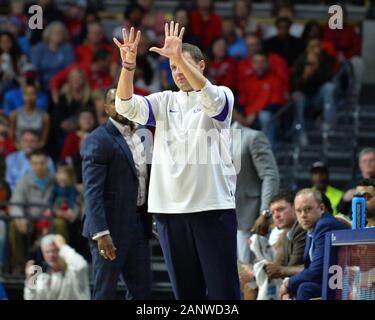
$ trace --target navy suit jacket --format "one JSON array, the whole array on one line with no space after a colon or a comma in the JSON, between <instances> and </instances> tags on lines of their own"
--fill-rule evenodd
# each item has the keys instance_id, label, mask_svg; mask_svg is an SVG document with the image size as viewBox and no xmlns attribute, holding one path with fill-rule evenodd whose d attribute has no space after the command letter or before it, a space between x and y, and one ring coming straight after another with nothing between
<instances>
[{"instance_id":1,"label":"navy suit jacket","mask_svg":"<svg viewBox=\"0 0 375 320\"><path fill-rule=\"evenodd\" d=\"M107 121L107 123L94 130L86 139L81 148L83 181L84 192L85 214L83 228L83 236L90 239L97 233L105 230L109 230L115 245L120 245L126 243L129 232L133 231L139 214L137 210L138 182L135 166L132 154L124 138L111 121ZM141 219L147 236L150 237L151 233L152 219L151 215L147 213L147 206L142 207Z\"/></svg>"},{"instance_id":2,"label":"navy suit jacket","mask_svg":"<svg viewBox=\"0 0 375 320\"><path fill-rule=\"evenodd\" d=\"M315 226L312 237L306 235L306 241L304 253L304 257L305 269L301 272L291 277L288 282L288 289L291 293L296 294L300 284L307 282L312 282L321 285L323 276L324 251L325 235L327 233L335 230L348 229L347 226L340 222L329 213L324 213ZM310 260L309 251L311 245L311 241L313 242L312 261Z\"/></svg>"}]
</instances>

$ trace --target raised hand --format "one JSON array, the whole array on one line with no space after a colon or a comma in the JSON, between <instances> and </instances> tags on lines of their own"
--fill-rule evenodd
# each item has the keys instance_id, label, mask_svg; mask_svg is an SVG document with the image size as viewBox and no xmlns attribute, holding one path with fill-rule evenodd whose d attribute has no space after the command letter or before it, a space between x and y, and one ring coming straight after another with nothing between
<instances>
[{"instance_id":1,"label":"raised hand","mask_svg":"<svg viewBox=\"0 0 375 320\"><path fill-rule=\"evenodd\" d=\"M179 23L174 24L174 21L171 21L169 25L166 22L165 27L165 39L164 46L161 48L153 47L148 50L159 54L172 60L179 59L182 54L182 38L184 33L185 27L181 28L179 33Z\"/></svg>"},{"instance_id":2,"label":"raised hand","mask_svg":"<svg viewBox=\"0 0 375 320\"><path fill-rule=\"evenodd\" d=\"M131 65L136 63L137 50L141 35L141 31L138 30L135 36L134 35L135 31L134 27L131 27L130 30L129 37L125 28L122 29L123 39L123 44L122 44L115 38L113 38L114 43L117 45L120 50L121 58L123 63Z\"/></svg>"}]
</instances>

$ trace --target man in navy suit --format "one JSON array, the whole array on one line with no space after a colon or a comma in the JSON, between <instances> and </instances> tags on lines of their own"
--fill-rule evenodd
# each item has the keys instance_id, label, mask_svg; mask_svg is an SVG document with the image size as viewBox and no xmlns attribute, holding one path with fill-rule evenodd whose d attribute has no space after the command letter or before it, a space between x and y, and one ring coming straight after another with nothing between
<instances>
[{"instance_id":1,"label":"man in navy suit","mask_svg":"<svg viewBox=\"0 0 375 320\"><path fill-rule=\"evenodd\" d=\"M301 272L289 278L286 278L280 290L280 295L282 299L289 299L292 295L298 300L307 300L314 298L321 297L323 270L324 249L325 235L326 233L334 230L347 229L348 227L334 218L330 212L327 212L327 207L324 203L321 192L311 189L302 189L297 194L295 198L295 210L299 224L307 231L304 255L305 269Z\"/></svg>"},{"instance_id":2,"label":"man in navy suit","mask_svg":"<svg viewBox=\"0 0 375 320\"><path fill-rule=\"evenodd\" d=\"M151 278L149 239L151 234L151 216L147 214L146 204L148 172L144 149L140 138L135 132L135 124L120 115L116 112L114 103L116 93L115 89L109 89L106 94L106 112L109 116L107 123L93 131L86 139L81 148L85 209L85 219L83 229L83 235L88 238L92 257L94 282L93 299L115 299L119 277L122 276L127 288L126 299L148 299L150 294Z\"/></svg>"}]
</instances>

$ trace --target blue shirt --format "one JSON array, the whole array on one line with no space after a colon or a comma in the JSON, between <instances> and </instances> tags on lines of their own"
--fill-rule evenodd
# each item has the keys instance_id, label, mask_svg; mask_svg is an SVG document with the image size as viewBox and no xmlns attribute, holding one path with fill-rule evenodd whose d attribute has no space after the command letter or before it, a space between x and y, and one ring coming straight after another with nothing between
<instances>
[{"instance_id":1,"label":"blue shirt","mask_svg":"<svg viewBox=\"0 0 375 320\"><path fill-rule=\"evenodd\" d=\"M26 155L24 151L21 150L16 152L12 153L6 157L6 179L13 193L15 189L17 182L26 175L31 172L31 167L30 162ZM48 167L51 174L55 173L54 165L52 159L48 156Z\"/></svg>"},{"instance_id":2,"label":"blue shirt","mask_svg":"<svg viewBox=\"0 0 375 320\"><path fill-rule=\"evenodd\" d=\"M31 60L33 64L37 67L43 90L49 90L49 82L54 75L75 61L74 51L71 45L67 43L63 45L55 51L51 50L46 43L42 42L37 44L32 48L31 53Z\"/></svg>"},{"instance_id":3,"label":"blue shirt","mask_svg":"<svg viewBox=\"0 0 375 320\"><path fill-rule=\"evenodd\" d=\"M22 90L20 87L18 87L7 92L4 97L3 106L3 111L6 116L9 116L10 113L15 110L21 108L24 104L24 100ZM48 107L48 98L46 94L42 92L38 92L36 104L37 108L41 110L42 111L47 111Z\"/></svg>"}]
</instances>

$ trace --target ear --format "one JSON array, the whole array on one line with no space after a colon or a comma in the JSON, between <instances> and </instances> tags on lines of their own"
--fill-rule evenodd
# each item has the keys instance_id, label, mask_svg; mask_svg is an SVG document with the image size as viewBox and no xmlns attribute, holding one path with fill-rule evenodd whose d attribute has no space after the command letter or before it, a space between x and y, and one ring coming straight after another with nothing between
<instances>
[{"instance_id":1,"label":"ear","mask_svg":"<svg viewBox=\"0 0 375 320\"><path fill-rule=\"evenodd\" d=\"M201 62L200 60L198 64L199 68L199 69L202 73L202 75L205 69L205 67L206 65L204 60L201 60Z\"/></svg>"},{"instance_id":2,"label":"ear","mask_svg":"<svg viewBox=\"0 0 375 320\"><path fill-rule=\"evenodd\" d=\"M321 214L325 213L325 207L323 203L321 203L319 207L320 211Z\"/></svg>"},{"instance_id":3,"label":"ear","mask_svg":"<svg viewBox=\"0 0 375 320\"><path fill-rule=\"evenodd\" d=\"M109 106L106 102L104 105L104 110L107 115L109 115Z\"/></svg>"}]
</instances>

